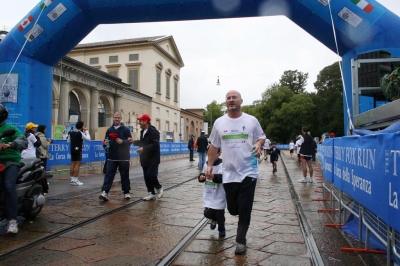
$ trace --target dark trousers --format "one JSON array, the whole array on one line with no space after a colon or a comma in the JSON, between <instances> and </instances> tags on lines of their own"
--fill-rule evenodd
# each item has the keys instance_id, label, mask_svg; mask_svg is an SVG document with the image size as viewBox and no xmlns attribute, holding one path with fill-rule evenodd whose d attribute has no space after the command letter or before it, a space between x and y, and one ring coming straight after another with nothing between
<instances>
[{"instance_id":1,"label":"dark trousers","mask_svg":"<svg viewBox=\"0 0 400 266\"><path fill-rule=\"evenodd\" d=\"M194 160L193 159L193 155L194 151L193 153L193 148L189 149L190 151L190 161Z\"/></svg>"},{"instance_id":2,"label":"dark trousers","mask_svg":"<svg viewBox=\"0 0 400 266\"><path fill-rule=\"evenodd\" d=\"M121 179L122 191L123 189L124 194L129 193L130 189L129 170L130 166L129 161L115 161L110 160L106 161L107 166L107 170L105 175L104 178L104 182L102 187L102 191L109 193L117 170L118 167L119 169Z\"/></svg>"},{"instance_id":3,"label":"dark trousers","mask_svg":"<svg viewBox=\"0 0 400 266\"><path fill-rule=\"evenodd\" d=\"M144 179L147 189L148 192L154 194L155 194L155 190L153 189L159 189L162 187L158 180L158 164L156 165L146 167L142 167L143 169Z\"/></svg>"},{"instance_id":4,"label":"dark trousers","mask_svg":"<svg viewBox=\"0 0 400 266\"><path fill-rule=\"evenodd\" d=\"M3 175L2 179L0 183L0 191L2 190L4 191L5 209L5 214L7 220L17 219L18 211L18 200L17 196L16 187L17 179L20 168L17 164L9 164L11 165L6 164L6 168Z\"/></svg>"},{"instance_id":5,"label":"dark trousers","mask_svg":"<svg viewBox=\"0 0 400 266\"><path fill-rule=\"evenodd\" d=\"M224 209L220 210L209 208L205 208L204 211L204 215L205 217L214 221L217 221L218 227L218 231L221 232L225 231L225 214L224 216L225 211Z\"/></svg>"},{"instance_id":6,"label":"dark trousers","mask_svg":"<svg viewBox=\"0 0 400 266\"><path fill-rule=\"evenodd\" d=\"M246 244L246 235L250 224L252 207L253 206L254 196L256 185L257 179L251 177L247 177L240 183L236 182L234 183L223 183L226 195L227 205L228 210L231 215L239 215L238 227L237 232L236 241L237 243Z\"/></svg>"}]
</instances>

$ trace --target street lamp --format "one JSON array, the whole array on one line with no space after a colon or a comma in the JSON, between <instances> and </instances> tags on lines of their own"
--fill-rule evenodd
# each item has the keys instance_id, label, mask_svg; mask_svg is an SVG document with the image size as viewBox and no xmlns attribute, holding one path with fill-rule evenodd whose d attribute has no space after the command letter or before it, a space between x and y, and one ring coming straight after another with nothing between
<instances>
[{"instance_id":1,"label":"street lamp","mask_svg":"<svg viewBox=\"0 0 400 266\"><path fill-rule=\"evenodd\" d=\"M217 81L216 85L219 86L220 85L219 76L217 77Z\"/></svg>"}]
</instances>

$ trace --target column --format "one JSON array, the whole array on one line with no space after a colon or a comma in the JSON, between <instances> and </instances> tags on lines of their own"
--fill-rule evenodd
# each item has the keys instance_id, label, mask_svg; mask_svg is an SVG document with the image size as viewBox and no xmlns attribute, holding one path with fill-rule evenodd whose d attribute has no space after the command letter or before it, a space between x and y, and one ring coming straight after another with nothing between
<instances>
[{"instance_id":1,"label":"column","mask_svg":"<svg viewBox=\"0 0 400 266\"><path fill-rule=\"evenodd\" d=\"M95 137L95 133L98 132L98 108L99 90L96 88L92 88L90 92L91 92L90 99L90 120L89 131L92 138L93 140Z\"/></svg>"},{"instance_id":2,"label":"column","mask_svg":"<svg viewBox=\"0 0 400 266\"><path fill-rule=\"evenodd\" d=\"M61 82L60 90L59 95L59 100L58 98L59 103L58 122L59 124L64 125L64 123L70 122L69 121L69 91L70 85L69 81L63 78Z\"/></svg>"},{"instance_id":3,"label":"column","mask_svg":"<svg viewBox=\"0 0 400 266\"><path fill-rule=\"evenodd\" d=\"M114 111L113 113L117 112L121 112L122 106L122 95L120 94L115 94L114 97Z\"/></svg>"}]
</instances>

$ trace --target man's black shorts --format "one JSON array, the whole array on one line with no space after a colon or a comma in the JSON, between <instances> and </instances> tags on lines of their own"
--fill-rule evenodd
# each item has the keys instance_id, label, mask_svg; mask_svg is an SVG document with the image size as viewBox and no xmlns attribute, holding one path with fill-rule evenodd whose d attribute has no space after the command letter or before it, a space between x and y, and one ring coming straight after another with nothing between
<instances>
[{"instance_id":1,"label":"man's black shorts","mask_svg":"<svg viewBox=\"0 0 400 266\"><path fill-rule=\"evenodd\" d=\"M80 151L78 152L72 152L71 155L71 161L81 161L82 159L82 152Z\"/></svg>"}]
</instances>

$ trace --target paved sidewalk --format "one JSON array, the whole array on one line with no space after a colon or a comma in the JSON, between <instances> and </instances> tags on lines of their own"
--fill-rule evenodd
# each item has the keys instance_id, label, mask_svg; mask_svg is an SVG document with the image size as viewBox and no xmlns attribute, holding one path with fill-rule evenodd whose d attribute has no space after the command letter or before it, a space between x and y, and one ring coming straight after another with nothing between
<instances>
[{"instance_id":1,"label":"paved sidewalk","mask_svg":"<svg viewBox=\"0 0 400 266\"><path fill-rule=\"evenodd\" d=\"M161 163L159 178L166 190L163 198L158 201L140 202L122 211L112 214L25 251L0 259L0 265L157 265L203 218L202 196L203 184L196 180L199 171L195 169L197 161L191 162L186 158ZM311 197L321 197L313 192L320 184L301 184L296 182L301 176L301 170L293 159L283 151L282 156L291 178L287 179L281 160L278 165L278 173L272 174L271 164L264 160L260 165L260 178L257 182L251 225L248 233L247 256L234 256L237 217L231 216L226 210L226 238L219 238L217 230L210 230L209 224L200 232L173 264L176 265L311 265L311 255L303 235L296 209L296 205L300 203L304 208L306 217L310 221L312 234L317 237L316 242L325 265L361 265L359 258L352 253L345 254L338 251L344 241L336 229L327 229L323 226L327 219L326 214L318 213L319 203L311 202ZM105 203L98 200L103 177L100 173L80 178L84 185L78 187L69 185L69 180L50 180L49 201L38 218L32 221L25 221L20 228L20 232L15 238L0 234L0 246L1 252L63 229L94 216L130 203L123 198L117 173L110 195L110 201ZM130 171L132 202L147 195L140 166ZM293 185L300 199L294 201L290 189ZM172 189L166 189L180 184L183 180L187 182ZM321 173L316 170L316 178L321 179ZM327 245L328 241L334 244Z\"/></svg>"}]
</instances>

